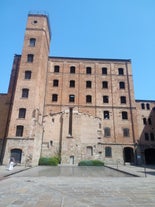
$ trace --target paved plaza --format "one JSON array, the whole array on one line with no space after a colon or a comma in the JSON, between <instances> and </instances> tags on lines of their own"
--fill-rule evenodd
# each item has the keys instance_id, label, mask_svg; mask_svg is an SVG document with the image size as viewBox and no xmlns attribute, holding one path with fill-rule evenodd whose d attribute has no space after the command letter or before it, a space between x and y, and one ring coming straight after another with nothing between
<instances>
[{"instance_id":1,"label":"paved plaza","mask_svg":"<svg viewBox=\"0 0 155 207\"><path fill-rule=\"evenodd\" d=\"M114 166L119 170L128 172L129 174L120 174L115 171L114 172L104 169L104 167L92 167L80 168L75 166L55 167L35 167L30 169L20 166L16 166L11 172L6 170L4 166L0 166L0 207L115 207L144 207L155 206L155 170L153 167L147 168L131 166ZM130 174L134 174L137 176L131 176Z\"/></svg>"}]
</instances>

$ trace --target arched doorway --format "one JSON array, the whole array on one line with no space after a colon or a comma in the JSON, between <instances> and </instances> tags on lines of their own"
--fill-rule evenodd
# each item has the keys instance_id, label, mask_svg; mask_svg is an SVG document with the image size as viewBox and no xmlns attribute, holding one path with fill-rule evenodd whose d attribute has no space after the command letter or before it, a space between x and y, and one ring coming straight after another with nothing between
<instances>
[{"instance_id":1,"label":"arched doorway","mask_svg":"<svg viewBox=\"0 0 155 207\"><path fill-rule=\"evenodd\" d=\"M15 157L14 158L17 163L21 163L22 151L21 149L15 149L17 148L11 150L11 157Z\"/></svg>"},{"instance_id":2,"label":"arched doorway","mask_svg":"<svg viewBox=\"0 0 155 207\"><path fill-rule=\"evenodd\" d=\"M133 148L129 147L125 147L123 152L124 156L124 162L128 162L133 163L134 161L134 157Z\"/></svg>"},{"instance_id":3,"label":"arched doorway","mask_svg":"<svg viewBox=\"0 0 155 207\"><path fill-rule=\"evenodd\" d=\"M155 149L153 148L148 148L150 149L146 149L144 153L145 153L145 164L155 164Z\"/></svg>"}]
</instances>

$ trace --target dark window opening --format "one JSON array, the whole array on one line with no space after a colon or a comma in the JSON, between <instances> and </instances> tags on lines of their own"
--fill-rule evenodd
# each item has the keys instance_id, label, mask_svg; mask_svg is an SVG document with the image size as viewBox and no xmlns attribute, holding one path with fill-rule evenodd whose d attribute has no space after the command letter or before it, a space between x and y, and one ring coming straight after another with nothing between
<instances>
[{"instance_id":1,"label":"dark window opening","mask_svg":"<svg viewBox=\"0 0 155 207\"><path fill-rule=\"evenodd\" d=\"M59 83L59 80L55 79L54 81L53 79L53 85L54 87L58 87Z\"/></svg>"},{"instance_id":2,"label":"dark window opening","mask_svg":"<svg viewBox=\"0 0 155 207\"><path fill-rule=\"evenodd\" d=\"M121 89L125 89L125 82L119 82L119 88Z\"/></svg>"},{"instance_id":3,"label":"dark window opening","mask_svg":"<svg viewBox=\"0 0 155 207\"><path fill-rule=\"evenodd\" d=\"M91 88L91 84L92 86L91 82L92 81L86 81L86 88Z\"/></svg>"},{"instance_id":4,"label":"dark window opening","mask_svg":"<svg viewBox=\"0 0 155 207\"><path fill-rule=\"evenodd\" d=\"M104 119L110 119L109 111L104 111Z\"/></svg>"},{"instance_id":5,"label":"dark window opening","mask_svg":"<svg viewBox=\"0 0 155 207\"><path fill-rule=\"evenodd\" d=\"M69 102L74 102L75 100L75 95L69 95Z\"/></svg>"},{"instance_id":6,"label":"dark window opening","mask_svg":"<svg viewBox=\"0 0 155 207\"><path fill-rule=\"evenodd\" d=\"M151 141L155 141L155 138L153 133L150 133L150 135Z\"/></svg>"},{"instance_id":7,"label":"dark window opening","mask_svg":"<svg viewBox=\"0 0 155 207\"><path fill-rule=\"evenodd\" d=\"M23 136L23 132L24 128L22 125L18 125L16 128L16 136L21 137Z\"/></svg>"},{"instance_id":8,"label":"dark window opening","mask_svg":"<svg viewBox=\"0 0 155 207\"><path fill-rule=\"evenodd\" d=\"M25 71L25 79L29 80L30 78L31 80L31 73L33 72L29 71Z\"/></svg>"},{"instance_id":9,"label":"dark window opening","mask_svg":"<svg viewBox=\"0 0 155 207\"><path fill-rule=\"evenodd\" d=\"M128 118L128 113L124 111L122 113L122 118L123 120L127 120Z\"/></svg>"},{"instance_id":10,"label":"dark window opening","mask_svg":"<svg viewBox=\"0 0 155 207\"><path fill-rule=\"evenodd\" d=\"M58 95L56 94L52 94L52 100L53 102L57 102L58 100Z\"/></svg>"},{"instance_id":11,"label":"dark window opening","mask_svg":"<svg viewBox=\"0 0 155 207\"><path fill-rule=\"evenodd\" d=\"M109 97L107 96L103 96L103 103L109 103Z\"/></svg>"},{"instance_id":12,"label":"dark window opening","mask_svg":"<svg viewBox=\"0 0 155 207\"><path fill-rule=\"evenodd\" d=\"M103 81L102 84L102 88L108 88L108 82L107 81Z\"/></svg>"},{"instance_id":13,"label":"dark window opening","mask_svg":"<svg viewBox=\"0 0 155 207\"><path fill-rule=\"evenodd\" d=\"M120 99L121 104L126 104L126 97L125 96L121 96Z\"/></svg>"},{"instance_id":14,"label":"dark window opening","mask_svg":"<svg viewBox=\"0 0 155 207\"><path fill-rule=\"evenodd\" d=\"M86 67L86 74L91 74L91 67Z\"/></svg>"},{"instance_id":15,"label":"dark window opening","mask_svg":"<svg viewBox=\"0 0 155 207\"><path fill-rule=\"evenodd\" d=\"M27 62L30 62L28 63L33 62L34 56L33 54L28 54L27 57Z\"/></svg>"},{"instance_id":16,"label":"dark window opening","mask_svg":"<svg viewBox=\"0 0 155 207\"><path fill-rule=\"evenodd\" d=\"M55 73L59 73L60 66L59 65L55 65L54 67L54 71Z\"/></svg>"},{"instance_id":17,"label":"dark window opening","mask_svg":"<svg viewBox=\"0 0 155 207\"><path fill-rule=\"evenodd\" d=\"M107 75L107 69L108 68L104 67L102 69L102 75Z\"/></svg>"},{"instance_id":18,"label":"dark window opening","mask_svg":"<svg viewBox=\"0 0 155 207\"><path fill-rule=\"evenodd\" d=\"M128 128L124 128L123 131L123 136L125 137L129 137L130 136L129 131L129 129Z\"/></svg>"},{"instance_id":19,"label":"dark window opening","mask_svg":"<svg viewBox=\"0 0 155 207\"><path fill-rule=\"evenodd\" d=\"M112 151L111 147L105 147L105 157L112 157Z\"/></svg>"},{"instance_id":20,"label":"dark window opening","mask_svg":"<svg viewBox=\"0 0 155 207\"><path fill-rule=\"evenodd\" d=\"M75 66L71 66L70 69L70 73L75 73Z\"/></svg>"},{"instance_id":21,"label":"dark window opening","mask_svg":"<svg viewBox=\"0 0 155 207\"><path fill-rule=\"evenodd\" d=\"M124 69L122 68L118 68L118 74L120 75L124 75Z\"/></svg>"},{"instance_id":22,"label":"dark window opening","mask_svg":"<svg viewBox=\"0 0 155 207\"><path fill-rule=\"evenodd\" d=\"M86 103L91 103L92 101L92 96L91 95L87 95L86 98Z\"/></svg>"},{"instance_id":23,"label":"dark window opening","mask_svg":"<svg viewBox=\"0 0 155 207\"><path fill-rule=\"evenodd\" d=\"M75 87L75 81L74 80L70 80L70 87Z\"/></svg>"},{"instance_id":24,"label":"dark window opening","mask_svg":"<svg viewBox=\"0 0 155 207\"><path fill-rule=\"evenodd\" d=\"M22 98L28 98L29 93L29 89L24 88L23 90L22 88Z\"/></svg>"},{"instance_id":25,"label":"dark window opening","mask_svg":"<svg viewBox=\"0 0 155 207\"><path fill-rule=\"evenodd\" d=\"M150 134L146 133L143 135L145 136L145 140L148 141L149 139L149 135Z\"/></svg>"},{"instance_id":26,"label":"dark window opening","mask_svg":"<svg viewBox=\"0 0 155 207\"><path fill-rule=\"evenodd\" d=\"M21 108L20 107L19 112L18 118L25 118L26 114L26 109L25 108Z\"/></svg>"},{"instance_id":27,"label":"dark window opening","mask_svg":"<svg viewBox=\"0 0 155 207\"><path fill-rule=\"evenodd\" d=\"M141 105L141 109L145 109L145 104L143 102Z\"/></svg>"},{"instance_id":28,"label":"dark window opening","mask_svg":"<svg viewBox=\"0 0 155 207\"><path fill-rule=\"evenodd\" d=\"M143 124L146 125L147 125L147 123L146 118L143 118Z\"/></svg>"},{"instance_id":29,"label":"dark window opening","mask_svg":"<svg viewBox=\"0 0 155 207\"><path fill-rule=\"evenodd\" d=\"M151 118L148 118L148 124L151 125L152 125L152 121Z\"/></svg>"},{"instance_id":30,"label":"dark window opening","mask_svg":"<svg viewBox=\"0 0 155 207\"><path fill-rule=\"evenodd\" d=\"M150 104L147 103L146 106L147 110L150 110Z\"/></svg>"}]
</instances>

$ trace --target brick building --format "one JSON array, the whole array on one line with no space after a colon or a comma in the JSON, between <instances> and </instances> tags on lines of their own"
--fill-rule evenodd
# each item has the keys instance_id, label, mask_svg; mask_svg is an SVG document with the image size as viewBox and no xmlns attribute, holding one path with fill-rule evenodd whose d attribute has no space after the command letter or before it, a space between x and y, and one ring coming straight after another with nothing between
<instances>
[{"instance_id":1,"label":"brick building","mask_svg":"<svg viewBox=\"0 0 155 207\"><path fill-rule=\"evenodd\" d=\"M89 159L99 159L108 163L127 162L141 164L145 162L149 164L155 163L155 140L154 136L155 132L155 119L154 113L155 101L135 100L131 65L131 61L124 59L107 59L85 58L55 57L49 57L49 50L51 34L48 16L43 14L29 14L25 34L23 49L21 55L15 55L13 64L8 94L0 94L0 109L1 113L0 120L1 160L5 165L12 155L20 164L25 164L27 158L31 157L32 165L37 165L40 157L46 157L60 155L62 164L77 164L80 160Z\"/></svg>"}]
</instances>

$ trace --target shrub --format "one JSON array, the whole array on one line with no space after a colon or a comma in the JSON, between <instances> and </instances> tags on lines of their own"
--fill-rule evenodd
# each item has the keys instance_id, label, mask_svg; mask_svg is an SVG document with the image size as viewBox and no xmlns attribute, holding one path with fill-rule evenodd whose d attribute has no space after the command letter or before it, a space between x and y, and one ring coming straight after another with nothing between
<instances>
[{"instance_id":1,"label":"shrub","mask_svg":"<svg viewBox=\"0 0 155 207\"><path fill-rule=\"evenodd\" d=\"M99 160L82 160L84 161L80 161L78 164L78 166L104 166L104 162L103 162Z\"/></svg>"},{"instance_id":2,"label":"shrub","mask_svg":"<svg viewBox=\"0 0 155 207\"><path fill-rule=\"evenodd\" d=\"M56 166L58 165L60 160L59 157L41 157L39 160L39 165L43 165Z\"/></svg>"}]
</instances>

